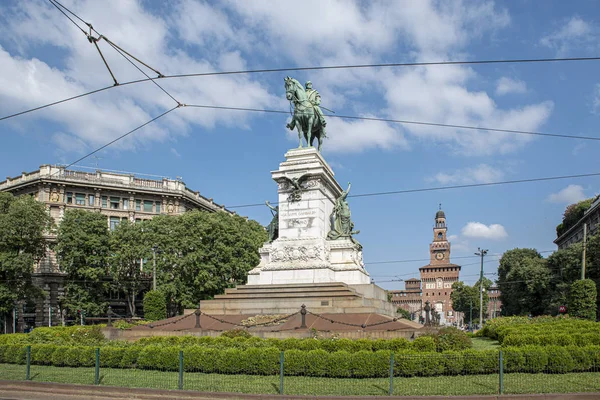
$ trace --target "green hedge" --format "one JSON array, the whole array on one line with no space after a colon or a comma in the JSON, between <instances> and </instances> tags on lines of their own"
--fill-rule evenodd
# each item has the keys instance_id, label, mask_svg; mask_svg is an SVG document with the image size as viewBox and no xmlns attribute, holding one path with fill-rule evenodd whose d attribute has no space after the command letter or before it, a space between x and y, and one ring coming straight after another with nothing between
<instances>
[{"instance_id":1,"label":"green hedge","mask_svg":"<svg viewBox=\"0 0 600 400\"><path fill-rule=\"evenodd\" d=\"M389 373L391 350L368 351L364 350L353 352L346 351L330 352L320 349L306 351L294 349L284 352L284 375L348 378L388 377ZM498 372L498 350L477 351L473 350L424 353L405 349L394 354L394 375L401 376L479 375ZM597 370L600 365L600 346L523 346L504 348L504 368L506 372L537 373L561 373ZM275 375L279 372L280 350L273 347L242 349L236 348L220 349L194 345L183 349L185 371L208 373ZM149 345L142 347L100 347L100 367L149 369L167 371L178 371L180 346ZM95 362L95 346L60 346L48 344L31 345L31 363L73 367L92 367ZM27 345L0 345L0 363L25 364Z\"/></svg>"}]
</instances>

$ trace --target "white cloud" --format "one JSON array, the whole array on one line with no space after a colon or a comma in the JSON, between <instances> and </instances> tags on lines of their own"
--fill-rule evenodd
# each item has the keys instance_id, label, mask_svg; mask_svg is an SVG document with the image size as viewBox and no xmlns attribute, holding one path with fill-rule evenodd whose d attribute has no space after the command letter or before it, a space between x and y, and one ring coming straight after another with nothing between
<instances>
[{"instance_id":1,"label":"white cloud","mask_svg":"<svg viewBox=\"0 0 600 400\"><path fill-rule=\"evenodd\" d=\"M462 238L458 235L450 235L449 237L448 235L448 240L451 244L452 248L452 250L457 251L467 251L471 248L467 239Z\"/></svg>"},{"instance_id":2,"label":"white cloud","mask_svg":"<svg viewBox=\"0 0 600 400\"><path fill-rule=\"evenodd\" d=\"M461 232L464 236L472 238L478 238L494 240L502 239L507 237L508 235L505 229L502 225L498 224L493 224L489 225L489 226L479 222L469 222L466 226L462 228Z\"/></svg>"},{"instance_id":3,"label":"white cloud","mask_svg":"<svg viewBox=\"0 0 600 400\"><path fill-rule=\"evenodd\" d=\"M511 93L525 93L527 90L525 82L518 80L513 79L506 77L502 77L497 81L496 92L497 95L503 95Z\"/></svg>"},{"instance_id":4,"label":"white cloud","mask_svg":"<svg viewBox=\"0 0 600 400\"><path fill-rule=\"evenodd\" d=\"M122 0L108 7L93 0L74 2L66 0L65 5L93 23L94 27L120 45L165 74L171 74L293 65L359 64L386 61L403 48L398 60L419 61L464 58L469 44L510 25L510 17L507 11L486 0L470 2L353 2L344 0L291 2L249 1L204 2L181 0L176 7L157 6L160 10L149 11L145 2ZM498 106L487 93L468 88L479 77L473 69L459 65L440 68L369 69L310 72L310 78L321 93L324 107L335 109L348 108L353 115L374 115L400 119L537 131L547 120L554 106L549 101L511 109ZM3 40L16 44L18 55L10 47L0 48L0 63L4 68L0 81L0 108L8 114L111 84L111 80L93 45L47 2L33 1L6 10L7 24L0 27ZM58 123L62 133L93 147L105 143L173 106L173 101L151 83L118 88L33 114L14 123L43 119ZM411 149L413 142L444 143L458 154L487 155L515 151L533 140L530 136L363 121L351 122L329 118L326 151L353 152L363 149ZM286 109L281 78L272 75L252 74L161 80L160 84L183 103L209 104L234 107ZM131 151L152 141L165 141L171 137L185 135L194 127L212 128L224 126L248 129L253 118L261 118L260 114L184 108L146 127L117 145ZM140 78L141 74L101 41L100 45L119 82ZM32 57L30 51L39 45L61 49L60 68ZM298 72L296 78L307 79L308 75ZM306 29L306 19L311 18L311 29Z\"/></svg>"},{"instance_id":5,"label":"white cloud","mask_svg":"<svg viewBox=\"0 0 600 400\"><path fill-rule=\"evenodd\" d=\"M478 166L462 169L460 169L450 173L440 172L430 179L443 184L460 184L483 183L488 183L501 180L505 176L504 172L499 169L486 164L479 164Z\"/></svg>"},{"instance_id":6,"label":"white cloud","mask_svg":"<svg viewBox=\"0 0 600 400\"><path fill-rule=\"evenodd\" d=\"M546 201L554 203L565 204L572 204L578 202L587 198L585 195L583 187L579 185L574 185L572 184L556 193L551 194L547 197Z\"/></svg>"},{"instance_id":7,"label":"white cloud","mask_svg":"<svg viewBox=\"0 0 600 400\"><path fill-rule=\"evenodd\" d=\"M180 158L182 157L180 153L174 148L171 148L170 151L176 158Z\"/></svg>"},{"instance_id":8,"label":"white cloud","mask_svg":"<svg viewBox=\"0 0 600 400\"><path fill-rule=\"evenodd\" d=\"M569 52L571 49L579 47L592 47L597 46L595 36L596 28L584 20L577 16L573 16L560 28L552 33L541 38L539 44L556 50L559 55L563 55Z\"/></svg>"}]
</instances>

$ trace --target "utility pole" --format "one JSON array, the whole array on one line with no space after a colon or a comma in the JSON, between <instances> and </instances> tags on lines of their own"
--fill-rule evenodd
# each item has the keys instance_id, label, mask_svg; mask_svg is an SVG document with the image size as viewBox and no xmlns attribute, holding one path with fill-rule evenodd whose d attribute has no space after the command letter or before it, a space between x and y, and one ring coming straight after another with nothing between
<instances>
[{"instance_id":1,"label":"utility pole","mask_svg":"<svg viewBox=\"0 0 600 400\"><path fill-rule=\"evenodd\" d=\"M587 237L587 225L585 222L583 225L583 245L582 262L581 279L584 280L585 278L586 258Z\"/></svg>"},{"instance_id":2,"label":"utility pole","mask_svg":"<svg viewBox=\"0 0 600 400\"><path fill-rule=\"evenodd\" d=\"M156 245L152 247L153 255L153 289L155 292L156 288L156 252L158 249L158 245L157 247Z\"/></svg>"},{"instance_id":3,"label":"utility pole","mask_svg":"<svg viewBox=\"0 0 600 400\"><path fill-rule=\"evenodd\" d=\"M479 324L480 328L482 327L483 323L483 260L488 251L489 250L485 249L478 248L478 252L477 252L473 254L477 255L481 257L480 282L480 304L479 302L480 309Z\"/></svg>"}]
</instances>

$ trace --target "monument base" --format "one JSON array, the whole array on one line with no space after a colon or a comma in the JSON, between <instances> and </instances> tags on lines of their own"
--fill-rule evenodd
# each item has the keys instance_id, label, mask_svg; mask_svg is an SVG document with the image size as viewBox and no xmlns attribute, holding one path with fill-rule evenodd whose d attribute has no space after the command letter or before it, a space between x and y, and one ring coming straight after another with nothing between
<instances>
[{"instance_id":1,"label":"monument base","mask_svg":"<svg viewBox=\"0 0 600 400\"><path fill-rule=\"evenodd\" d=\"M209 315L280 315L297 313L304 304L307 310L314 313L337 313L342 314L365 313L371 313L395 317L395 308L393 304L388 302L385 290L373 284L349 285L339 282L330 283L317 283L279 284L271 283L263 285L245 285L227 289L224 294L215 296L213 300L204 300L200 302L200 310Z\"/></svg>"}]
</instances>

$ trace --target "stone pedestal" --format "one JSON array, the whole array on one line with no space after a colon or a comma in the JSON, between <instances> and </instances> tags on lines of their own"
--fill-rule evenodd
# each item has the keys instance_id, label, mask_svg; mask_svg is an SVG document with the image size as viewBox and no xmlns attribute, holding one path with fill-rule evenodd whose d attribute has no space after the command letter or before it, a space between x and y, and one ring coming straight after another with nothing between
<instances>
[{"instance_id":1,"label":"stone pedestal","mask_svg":"<svg viewBox=\"0 0 600 400\"><path fill-rule=\"evenodd\" d=\"M350 239L328 240L327 235L331 229L331 217L336 199L340 196L343 190L334 178L334 173L318 151L314 147L290 150L285 154L286 161L280 164L280 168L272 173L272 177L278 185L279 219L279 237L271 243L264 245L260 250L261 260L259 265L249 272L248 285L290 284L299 284L341 282L350 285L370 284L370 278L364 267L362 256L362 247L356 242Z\"/></svg>"}]
</instances>

